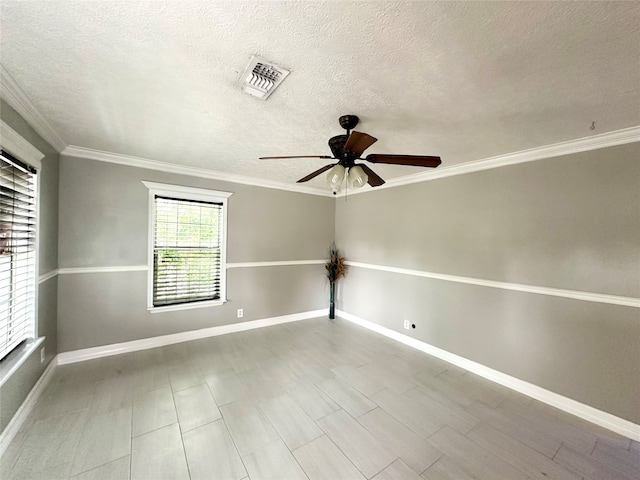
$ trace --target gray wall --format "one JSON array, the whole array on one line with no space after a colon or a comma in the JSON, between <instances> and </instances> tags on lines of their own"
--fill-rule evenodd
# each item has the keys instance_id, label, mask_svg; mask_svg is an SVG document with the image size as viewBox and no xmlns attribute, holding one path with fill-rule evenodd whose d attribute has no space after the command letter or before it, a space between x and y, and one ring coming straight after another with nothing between
<instances>
[{"instance_id":1,"label":"gray wall","mask_svg":"<svg viewBox=\"0 0 640 480\"><path fill-rule=\"evenodd\" d=\"M15 110L3 101L0 104L0 118L46 156L42 159L42 168L39 173L40 191L39 241L38 248L39 274L44 274L57 269L58 249L58 183L59 157L56 151L33 130ZM38 335L46 337L44 343L46 355L45 362L41 364L39 350L35 351L0 389L0 431L4 429L48 364L57 353L57 279L54 277L40 284L38 294Z\"/></svg>"},{"instance_id":2,"label":"gray wall","mask_svg":"<svg viewBox=\"0 0 640 480\"><path fill-rule=\"evenodd\" d=\"M637 143L361 194L336 202L336 241L350 261L507 282L640 298L640 149ZM339 309L412 336L420 340L634 422L640 423L640 352L640 320L639 309L444 281L353 267L341 287ZM407 331L402 328L404 318L418 324L416 330Z\"/></svg>"},{"instance_id":3,"label":"gray wall","mask_svg":"<svg viewBox=\"0 0 640 480\"><path fill-rule=\"evenodd\" d=\"M148 192L141 180L232 191L229 206L228 263L323 259L333 237L351 261L508 282L635 297L640 297L640 171L638 143L352 196L347 201L170 174L79 159L62 158L32 130L16 112L2 102L1 118L46 155L41 173L40 274L67 267L139 266L147 263ZM639 354L640 324L638 309L436 280L353 267L339 290L339 308L480 363L640 424L640 414L631 407L640 403ZM67 351L238 322L236 308L245 309L245 321L325 308L328 294L321 264L294 266L241 268L228 270L228 303L220 307L151 314L146 311L147 272L64 274L41 283L39 289L39 333L46 336L47 361L41 365L36 351L1 389L0 428L4 428L57 351ZM408 332L400 327L404 318L416 323L419 328Z\"/></svg>"},{"instance_id":4,"label":"gray wall","mask_svg":"<svg viewBox=\"0 0 640 480\"><path fill-rule=\"evenodd\" d=\"M334 237L335 201L330 198L172 174L81 159L62 157L60 169L59 268L80 267L138 266L147 264L148 238L148 191L142 180L233 192L228 203L228 263L309 260L322 259ZM231 268L227 273L227 303L222 306L151 314L146 310L147 272L61 274L58 279L59 325L58 347L61 352L235 323L237 308L245 309L241 322L326 308L328 304L322 265Z\"/></svg>"}]
</instances>

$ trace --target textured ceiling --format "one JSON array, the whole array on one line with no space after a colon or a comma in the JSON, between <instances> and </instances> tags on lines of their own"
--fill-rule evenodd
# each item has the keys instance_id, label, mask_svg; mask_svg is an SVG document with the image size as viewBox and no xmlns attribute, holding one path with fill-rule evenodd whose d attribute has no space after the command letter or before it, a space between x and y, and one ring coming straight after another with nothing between
<instances>
[{"instance_id":1,"label":"textured ceiling","mask_svg":"<svg viewBox=\"0 0 640 480\"><path fill-rule=\"evenodd\" d=\"M640 124L640 2L339 2L87 1L1 1L1 63L61 136L70 145L256 177L292 182L324 164L324 160L258 161L259 155L328 155L327 138L342 132L336 119L342 114L358 114L362 120L357 130L367 132L380 140L366 152L440 155L445 166L611 131ZM236 83L253 53L293 71L267 102L242 94ZM416 167L373 166L386 179L422 172ZM595 120L597 130L588 129Z\"/></svg>"}]
</instances>

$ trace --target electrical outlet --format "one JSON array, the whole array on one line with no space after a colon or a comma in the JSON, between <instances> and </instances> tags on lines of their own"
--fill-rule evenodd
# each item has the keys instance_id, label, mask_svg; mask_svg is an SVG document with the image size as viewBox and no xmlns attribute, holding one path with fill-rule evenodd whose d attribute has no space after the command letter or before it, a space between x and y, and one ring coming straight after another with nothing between
<instances>
[{"instance_id":1,"label":"electrical outlet","mask_svg":"<svg viewBox=\"0 0 640 480\"><path fill-rule=\"evenodd\" d=\"M40 351L40 359L41 363L44 363L45 359L45 347L42 347Z\"/></svg>"},{"instance_id":2,"label":"electrical outlet","mask_svg":"<svg viewBox=\"0 0 640 480\"><path fill-rule=\"evenodd\" d=\"M410 329L410 322L408 320L404 320L404 329Z\"/></svg>"},{"instance_id":3,"label":"electrical outlet","mask_svg":"<svg viewBox=\"0 0 640 480\"><path fill-rule=\"evenodd\" d=\"M237 318L242 318L243 316L243 309L237 309Z\"/></svg>"}]
</instances>

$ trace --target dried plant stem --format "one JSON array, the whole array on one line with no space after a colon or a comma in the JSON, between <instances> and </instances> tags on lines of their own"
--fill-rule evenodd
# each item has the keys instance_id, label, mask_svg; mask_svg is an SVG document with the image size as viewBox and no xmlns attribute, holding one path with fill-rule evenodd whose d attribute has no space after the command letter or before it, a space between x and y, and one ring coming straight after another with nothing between
<instances>
[{"instance_id":1,"label":"dried plant stem","mask_svg":"<svg viewBox=\"0 0 640 480\"><path fill-rule=\"evenodd\" d=\"M332 244L329 250L329 258L325 265L326 273L327 277L332 284L341 278L346 274L348 267L346 264L346 258L340 254L339 250L334 243Z\"/></svg>"}]
</instances>

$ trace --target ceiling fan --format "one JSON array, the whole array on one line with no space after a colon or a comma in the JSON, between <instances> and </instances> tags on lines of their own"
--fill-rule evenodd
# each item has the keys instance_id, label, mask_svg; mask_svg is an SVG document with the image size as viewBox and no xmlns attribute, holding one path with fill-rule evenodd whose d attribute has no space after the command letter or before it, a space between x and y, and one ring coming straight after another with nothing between
<instances>
[{"instance_id":1,"label":"ceiling fan","mask_svg":"<svg viewBox=\"0 0 640 480\"><path fill-rule=\"evenodd\" d=\"M300 179L297 183L306 182L329 170L327 179L332 188L334 195L338 193L346 177L349 188L356 189L368 183L374 188L386 182L364 163L356 163L357 159L373 163L430 167L434 168L441 164L440 156L426 156L379 154L370 154L362 159L361 154L378 140L367 134L351 130L359 123L359 118L354 115L346 115L339 118L340 126L346 130L346 134L330 138L328 144L334 156L313 156L308 155L292 156L260 157L261 160L304 158L312 158L335 159L339 162L329 164Z\"/></svg>"}]
</instances>

